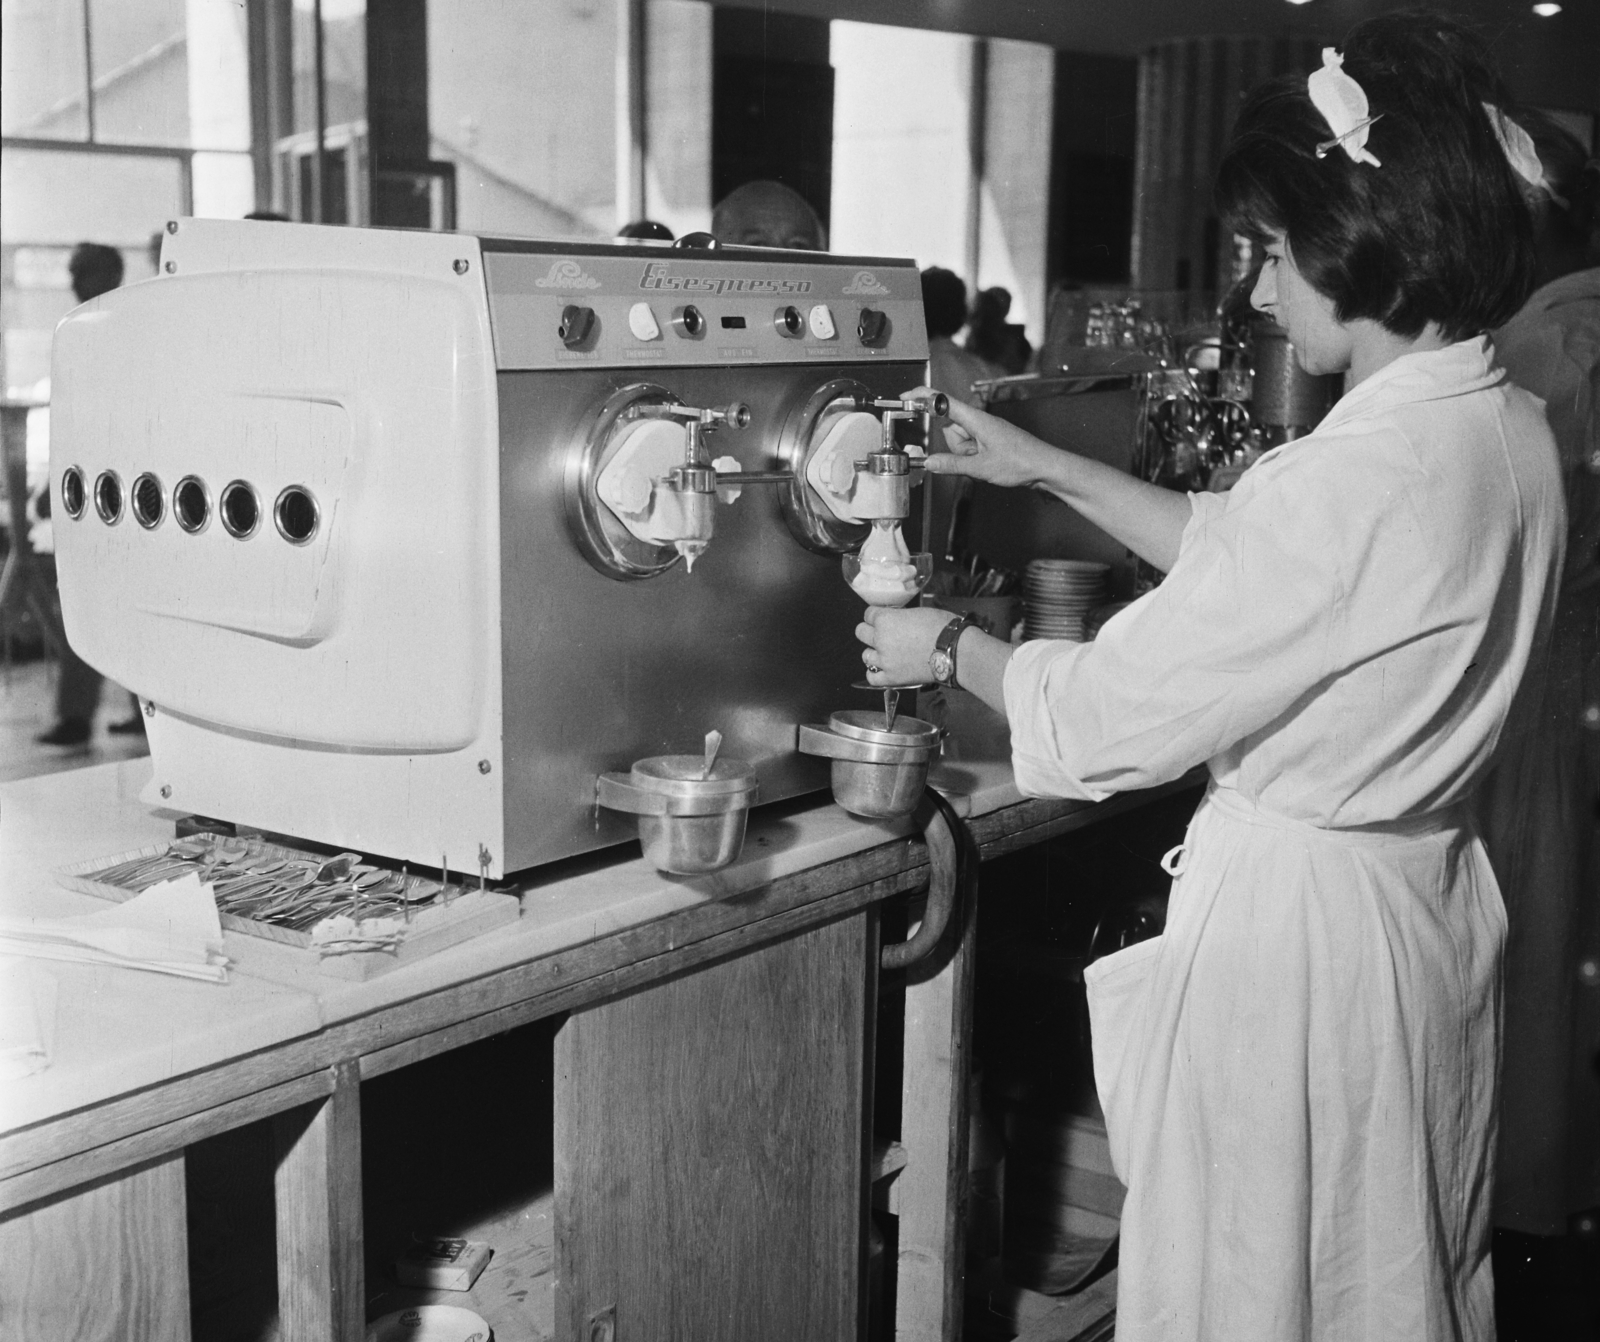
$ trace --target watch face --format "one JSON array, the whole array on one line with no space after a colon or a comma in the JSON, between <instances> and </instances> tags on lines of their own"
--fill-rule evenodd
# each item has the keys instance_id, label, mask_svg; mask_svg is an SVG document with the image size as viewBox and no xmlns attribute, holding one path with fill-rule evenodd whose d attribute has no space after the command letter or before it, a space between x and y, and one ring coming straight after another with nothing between
<instances>
[{"instance_id":1,"label":"watch face","mask_svg":"<svg viewBox=\"0 0 1600 1342\"><path fill-rule=\"evenodd\" d=\"M949 682L953 669L952 659L948 653L941 651L936 651L930 658L930 668L935 680L942 685Z\"/></svg>"}]
</instances>

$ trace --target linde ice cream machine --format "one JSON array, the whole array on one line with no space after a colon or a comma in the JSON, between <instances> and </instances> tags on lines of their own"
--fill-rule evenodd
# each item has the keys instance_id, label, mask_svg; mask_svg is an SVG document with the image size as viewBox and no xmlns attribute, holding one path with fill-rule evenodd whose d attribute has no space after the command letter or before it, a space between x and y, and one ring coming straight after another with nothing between
<instances>
[{"instance_id":1,"label":"linde ice cream machine","mask_svg":"<svg viewBox=\"0 0 1600 1342\"><path fill-rule=\"evenodd\" d=\"M759 250L550 243L449 234L187 219L168 224L157 278L108 293L69 314L55 338L51 477L60 586L67 636L84 659L140 696L154 765L147 803L392 859L494 877L634 837L633 817L596 807L597 777L646 756L696 750L708 729L723 733L723 753L754 765L763 804L827 787L827 761L796 753L796 727L851 699L863 668L853 631L863 607L841 572L841 556L861 551L873 519L902 513L919 450L894 436L922 407L896 399L923 379L927 351L918 274L912 262Z\"/></svg>"}]
</instances>

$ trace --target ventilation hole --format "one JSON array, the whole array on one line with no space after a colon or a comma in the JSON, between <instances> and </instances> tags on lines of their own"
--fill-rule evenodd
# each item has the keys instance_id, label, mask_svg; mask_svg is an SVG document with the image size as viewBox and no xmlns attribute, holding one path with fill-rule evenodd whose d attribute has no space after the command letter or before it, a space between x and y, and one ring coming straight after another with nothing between
<instances>
[{"instance_id":1,"label":"ventilation hole","mask_svg":"<svg viewBox=\"0 0 1600 1342\"><path fill-rule=\"evenodd\" d=\"M134 482L130 496L130 507L135 518L145 529L153 529L161 522L164 512L164 495L159 479L151 473L143 473Z\"/></svg>"},{"instance_id":2,"label":"ventilation hole","mask_svg":"<svg viewBox=\"0 0 1600 1342\"><path fill-rule=\"evenodd\" d=\"M94 490L95 508L102 521L109 525L114 525L121 519L124 503L122 484L116 473L111 471L103 471L97 478Z\"/></svg>"},{"instance_id":3,"label":"ventilation hole","mask_svg":"<svg viewBox=\"0 0 1600 1342\"><path fill-rule=\"evenodd\" d=\"M319 522L319 509L315 499L305 487L292 484L280 492L274 506L275 523L281 536L292 544L305 544L315 535Z\"/></svg>"},{"instance_id":4,"label":"ventilation hole","mask_svg":"<svg viewBox=\"0 0 1600 1342\"><path fill-rule=\"evenodd\" d=\"M63 509L71 519L76 520L82 516L87 502L83 472L78 466L71 466L64 472L61 481L61 492Z\"/></svg>"},{"instance_id":5,"label":"ventilation hole","mask_svg":"<svg viewBox=\"0 0 1600 1342\"><path fill-rule=\"evenodd\" d=\"M254 489L247 482L236 480L224 487L219 500L219 512L224 527L234 538L245 539L254 534L260 522L260 508Z\"/></svg>"},{"instance_id":6,"label":"ventilation hole","mask_svg":"<svg viewBox=\"0 0 1600 1342\"><path fill-rule=\"evenodd\" d=\"M173 508L178 525L186 532L193 534L202 530L209 520L210 506L209 496L205 485L198 477L188 476L179 482L173 492Z\"/></svg>"}]
</instances>

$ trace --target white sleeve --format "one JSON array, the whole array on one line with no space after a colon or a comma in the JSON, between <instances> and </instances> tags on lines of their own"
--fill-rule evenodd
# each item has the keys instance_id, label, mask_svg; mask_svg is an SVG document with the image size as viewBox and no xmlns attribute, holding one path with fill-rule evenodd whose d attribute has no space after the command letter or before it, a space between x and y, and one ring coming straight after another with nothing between
<instances>
[{"instance_id":1,"label":"white sleeve","mask_svg":"<svg viewBox=\"0 0 1600 1342\"><path fill-rule=\"evenodd\" d=\"M1352 519L1315 490L1295 496L1293 472L1272 472L1274 483L1262 480L1229 496L1197 496L1176 563L1163 584L1106 623L1093 643L1033 642L1021 646L1008 662L1003 683L1016 782L1024 794L1093 799L1169 781L1272 722L1336 668L1341 634L1340 532L1349 532Z\"/></svg>"}]
</instances>

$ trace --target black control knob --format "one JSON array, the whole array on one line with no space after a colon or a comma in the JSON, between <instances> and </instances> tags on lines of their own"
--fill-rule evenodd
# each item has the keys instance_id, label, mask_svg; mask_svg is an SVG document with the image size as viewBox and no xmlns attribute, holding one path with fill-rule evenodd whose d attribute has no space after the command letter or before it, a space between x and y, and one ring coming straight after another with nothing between
<instances>
[{"instance_id":1,"label":"black control knob","mask_svg":"<svg viewBox=\"0 0 1600 1342\"><path fill-rule=\"evenodd\" d=\"M702 231L686 233L671 244L675 250L719 250L723 244L711 233Z\"/></svg>"},{"instance_id":2,"label":"black control knob","mask_svg":"<svg viewBox=\"0 0 1600 1342\"><path fill-rule=\"evenodd\" d=\"M797 307L789 305L777 310L774 317L775 326L781 336L793 339L802 337L805 330L805 318Z\"/></svg>"},{"instance_id":3,"label":"black control knob","mask_svg":"<svg viewBox=\"0 0 1600 1342\"><path fill-rule=\"evenodd\" d=\"M703 313L695 306L691 304L682 307L675 312L672 319L672 325L680 336L697 340L705 333L706 323Z\"/></svg>"},{"instance_id":4,"label":"black control knob","mask_svg":"<svg viewBox=\"0 0 1600 1342\"><path fill-rule=\"evenodd\" d=\"M857 332L861 345L876 348L887 344L890 332L890 323L887 314L879 310L863 307L858 320Z\"/></svg>"},{"instance_id":5,"label":"black control knob","mask_svg":"<svg viewBox=\"0 0 1600 1342\"><path fill-rule=\"evenodd\" d=\"M564 306L558 328L558 336L567 348L576 349L585 345L596 330L596 314L592 308L575 304Z\"/></svg>"}]
</instances>

